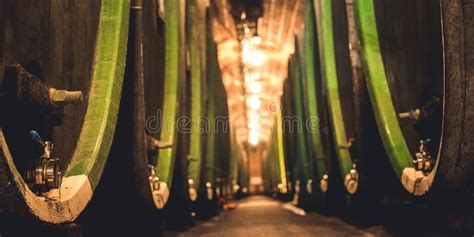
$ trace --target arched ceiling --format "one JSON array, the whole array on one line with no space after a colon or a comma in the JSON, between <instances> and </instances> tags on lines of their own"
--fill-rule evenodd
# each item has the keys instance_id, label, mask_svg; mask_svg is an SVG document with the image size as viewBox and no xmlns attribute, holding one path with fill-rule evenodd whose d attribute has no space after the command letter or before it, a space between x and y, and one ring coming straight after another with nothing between
<instances>
[{"instance_id":1,"label":"arched ceiling","mask_svg":"<svg viewBox=\"0 0 474 237\"><path fill-rule=\"evenodd\" d=\"M274 119L277 111L280 107L280 100L283 84L287 74L287 64L289 55L294 52L294 34L303 25L303 18L304 0L213 0L210 4L214 38L218 46L218 55L223 81L227 91L230 116L232 125L236 134L236 141L247 148L249 141L255 140L255 134L251 134L253 130L258 130L258 144L253 141L255 146L265 145L270 137ZM257 63L259 65L247 65L244 59L255 60L260 54L252 54L253 50L260 50L264 55L264 61ZM247 47L240 39L253 35L256 26L257 41L248 40L244 42L256 42ZM254 6L263 6L263 15L252 25L253 15L261 13L262 9ZM249 28L249 35L242 36L242 22L249 23L243 26Z\"/></svg>"}]
</instances>

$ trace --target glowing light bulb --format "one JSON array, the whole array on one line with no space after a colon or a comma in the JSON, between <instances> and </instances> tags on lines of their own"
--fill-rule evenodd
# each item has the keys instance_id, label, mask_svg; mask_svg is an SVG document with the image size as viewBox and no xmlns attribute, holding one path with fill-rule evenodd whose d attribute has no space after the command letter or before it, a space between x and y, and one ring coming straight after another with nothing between
<instances>
[{"instance_id":1,"label":"glowing light bulb","mask_svg":"<svg viewBox=\"0 0 474 237\"><path fill-rule=\"evenodd\" d=\"M233 82L234 86L239 87L243 84L242 83L240 80L236 80Z\"/></svg>"},{"instance_id":2,"label":"glowing light bulb","mask_svg":"<svg viewBox=\"0 0 474 237\"><path fill-rule=\"evenodd\" d=\"M262 38L258 36L254 36L253 38L252 36L252 43L256 45L258 45L262 43Z\"/></svg>"},{"instance_id":3,"label":"glowing light bulb","mask_svg":"<svg viewBox=\"0 0 474 237\"><path fill-rule=\"evenodd\" d=\"M261 92L262 90L262 84L258 82L253 82L249 84L249 89L251 93L257 94Z\"/></svg>"},{"instance_id":4,"label":"glowing light bulb","mask_svg":"<svg viewBox=\"0 0 474 237\"><path fill-rule=\"evenodd\" d=\"M245 58L244 63L256 67L261 66L266 60L266 54L263 52L259 50L250 50L245 56Z\"/></svg>"},{"instance_id":5,"label":"glowing light bulb","mask_svg":"<svg viewBox=\"0 0 474 237\"><path fill-rule=\"evenodd\" d=\"M258 130L260 129L260 125L259 121L250 121L248 126L249 128L250 129L256 131L254 130Z\"/></svg>"},{"instance_id":6,"label":"glowing light bulb","mask_svg":"<svg viewBox=\"0 0 474 237\"><path fill-rule=\"evenodd\" d=\"M259 139L260 134L258 132L254 131L250 131L249 136L249 143L253 145L257 145L259 143L260 137Z\"/></svg>"},{"instance_id":7,"label":"glowing light bulb","mask_svg":"<svg viewBox=\"0 0 474 237\"><path fill-rule=\"evenodd\" d=\"M250 138L249 141L249 143L253 145L257 145L259 143L259 139L254 138Z\"/></svg>"},{"instance_id":8,"label":"glowing light bulb","mask_svg":"<svg viewBox=\"0 0 474 237\"><path fill-rule=\"evenodd\" d=\"M247 115L249 116L248 117L249 121L256 121L260 120L260 115L256 113L251 113Z\"/></svg>"},{"instance_id":9,"label":"glowing light bulb","mask_svg":"<svg viewBox=\"0 0 474 237\"><path fill-rule=\"evenodd\" d=\"M243 40L242 43L242 53L245 54L249 52L250 50L250 42L247 40Z\"/></svg>"},{"instance_id":10,"label":"glowing light bulb","mask_svg":"<svg viewBox=\"0 0 474 237\"><path fill-rule=\"evenodd\" d=\"M252 131L259 131L260 129L260 117L258 113L249 113L248 116L248 128Z\"/></svg>"},{"instance_id":11,"label":"glowing light bulb","mask_svg":"<svg viewBox=\"0 0 474 237\"><path fill-rule=\"evenodd\" d=\"M248 83L259 82L261 78L262 78L260 73L258 72L245 72L244 77L245 83Z\"/></svg>"},{"instance_id":12,"label":"glowing light bulb","mask_svg":"<svg viewBox=\"0 0 474 237\"><path fill-rule=\"evenodd\" d=\"M245 35L246 34L250 34L250 29L248 28L244 28Z\"/></svg>"},{"instance_id":13,"label":"glowing light bulb","mask_svg":"<svg viewBox=\"0 0 474 237\"><path fill-rule=\"evenodd\" d=\"M260 108L261 104L260 100L258 96L251 96L251 97L247 99L247 105L253 110L258 110Z\"/></svg>"},{"instance_id":14,"label":"glowing light bulb","mask_svg":"<svg viewBox=\"0 0 474 237\"><path fill-rule=\"evenodd\" d=\"M256 67L261 66L266 60L267 56L263 51L259 49L255 49L254 45L259 45L254 43L257 42L261 42L258 40L243 40L242 43L242 54L243 64L248 65Z\"/></svg>"},{"instance_id":15,"label":"glowing light bulb","mask_svg":"<svg viewBox=\"0 0 474 237\"><path fill-rule=\"evenodd\" d=\"M258 138L260 137L260 133L256 130L250 130L249 135L249 137Z\"/></svg>"}]
</instances>

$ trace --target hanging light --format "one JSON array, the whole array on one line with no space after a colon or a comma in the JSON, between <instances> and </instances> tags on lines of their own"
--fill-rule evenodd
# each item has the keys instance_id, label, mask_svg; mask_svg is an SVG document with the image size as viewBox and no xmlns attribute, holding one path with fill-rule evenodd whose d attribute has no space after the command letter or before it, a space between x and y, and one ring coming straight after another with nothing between
<instances>
[{"instance_id":1,"label":"hanging light","mask_svg":"<svg viewBox=\"0 0 474 237\"><path fill-rule=\"evenodd\" d=\"M260 119L260 115L257 113L249 113L248 116L248 118L250 122L255 121L259 121Z\"/></svg>"},{"instance_id":2,"label":"hanging light","mask_svg":"<svg viewBox=\"0 0 474 237\"><path fill-rule=\"evenodd\" d=\"M257 81L261 79L261 75L260 72L256 71L252 71L254 72L246 72L245 75L245 81L250 82Z\"/></svg>"},{"instance_id":3,"label":"hanging light","mask_svg":"<svg viewBox=\"0 0 474 237\"><path fill-rule=\"evenodd\" d=\"M244 50L243 57L244 64L256 67L263 65L263 64L266 60L266 54L260 50L253 50L246 52Z\"/></svg>"},{"instance_id":4,"label":"hanging light","mask_svg":"<svg viewBox=\"0 0 474 237\"><path fill-rule=\"evenodd\" d=\"M256 131L260 129L260 121L258 120L250 120L248 124L248 128L252 130Z\"/></svg>"},{"instance_id":5,"label":"hanging light","mask_svg":"<svg viewBox=\"0 0 474 237\"><path fill-rule=\"evenodd\" d=\"M255 95L251 96L251 97L247 99L247 105L253 110L258 110L260 108L261 104L260 98L256 95Z\"/></svg>"},{"instance_id":6,"label":"hanging light","mask_svg":"<svg viewBox=\"0 0 474 237\"><path fill-rule=\"evenodd\" d=\"M234 80L233 85L237 87L238 87L242 86L242 82L241 81L237 79L238 80Z\"/></svg>"},{"instance_id":7,"label":"hanging light","mask_svg":"<svg viewBox=\"0 0 474 237\"><path fill-rule=\"evenodd\" d=\"M260 45L262 42L262 38L259 36L255 36L251 38L252 43L255 45Z\"/></svg>"},{"instance_id":8,"label":"hanging light","mask_svg":"<svg viewBox=\"0 0 474 237\"><path fill-rule=\"evenodd\" d=\"M249 133L249 140L248 140L251 145L257 145L259 143L260 139L260 135L257 131L251 130Z\"/></svg>"},{"instance_id":9,"label":"hanging light","mask_svg":"<svg viewBox=\"0 0 474 237\"><path fill-rule=\"evenodd\" d=\"M262 90L262 84L259 82L251 82L249 85L249 89L251 93L256 94L260 93Z\"/></svg>"},{"instance_id":10,"label":"hanging light","mask_svg":"<svg viewBox=\"0 0 474 237\"><path fill-rule=\"evenodd\" d=\"M267 58L265 53L261 50L258 47L262 41L260 37L256 36L258 37L254 37L242 41L242 59L244 64L248 66L258 67L259 66L263 65Z\"/></svg>"}]
</instances>

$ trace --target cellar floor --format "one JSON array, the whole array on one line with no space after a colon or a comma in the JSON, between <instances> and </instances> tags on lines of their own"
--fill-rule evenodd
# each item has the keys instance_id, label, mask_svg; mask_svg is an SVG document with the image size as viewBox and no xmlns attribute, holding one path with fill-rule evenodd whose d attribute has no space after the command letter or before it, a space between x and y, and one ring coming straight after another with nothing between
<instances>
[{"instance_id":1,"label":"cellar floor","mask_svg":"<svg viewBox=\"0 0 474 237\"><path fill-rule=\"evenodd\" d=\"M210 221L200 223L186 232L176 233L166 233L165 236L177 236L181 237L202 236L227 236L258 237L295 236L392 236L384 231L384 227L380 226L375 226L360 228L347 223L336 217L329 217L314 213L306 213L302 210L294 207L290 204L277 201L264 196L252 196L240 201L235 209L223 212L222 214Z\"/></svg>"}]
</instances>

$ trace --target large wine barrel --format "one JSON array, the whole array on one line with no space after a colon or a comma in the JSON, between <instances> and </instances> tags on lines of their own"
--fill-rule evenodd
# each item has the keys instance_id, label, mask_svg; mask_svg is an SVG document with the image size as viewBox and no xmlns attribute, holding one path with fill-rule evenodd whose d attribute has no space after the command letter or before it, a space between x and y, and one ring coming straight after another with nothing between
<instances>
[{"instance_id":1,"label":"large wine barrel","mask_svg":"<svg viewBox=\"0 0 474 237\"><path fill-rule=\"evenodd\" d=\"M293 173L294 178L295 194L299 206L306 207L312 205L311 195L312 191L314 170L313 163L309 156L307 137L308 132L305 128L305 118L303 90L303 79L301 63L301 57L299 53L299 46L297 43L295 53L290 57L288 65L288 90L291 102L290 106L294 107L292 110L293 113L284 121L284 126L285 132L292 136L292 141L294 152L289 158L294 160Z\"/></svg>"},{"instance_id":2,"label":"large wine barrel","mask_svg":"<svg viewBox=\"0 0 474 237\"><path fill-rule=\"evenodd\" d=\"M295 144L294 133L290 132L290 128L291 124L288 124L287 119L294 117L294 109L292 97L292 90L291 79L292 75L289 73L292 71L288 70L288 75L284 82L283 89L282 101L281 105L282 117L284 118L282 122L282 131L284 143L284 154L286 162L287 167L288 187L289 194L294 196L297 194L294 189L295 183L298 179L296 174L297 168L296 158L295 154L296 154Z\"/></svg>"},{"instance_id":3,"label":"large wine barrel","mask_svg":"<svg viewBox=\"0 0 474 237\"><path fill-rule=\"evenodd\" d=\"M470 71L472 40L469 40L472 32L472 5L450 0L434 1L377 1L366 0L355 3L368 89L384 146L394 170L404 188L414 195L423 195L433 188L439 196L448 197L456 193L460 200L471 195L472 190L470 186L474 164L470 157L472 153L472 113L470 92L474 89L468 79L472 76Z\"/></svg>"},{"instance_id":4,"label":"large wine barrel","mask_svg":"<svg viewBox=\"0 0 474 237\"><path fill-rule=\"evenodd\" d=\"M340 179L345 188L343 192L336 190L336 196L344 196L346 200L335 200L336 205L350 207L349 211L343 210L345 214L360 213L357 208L365 208L368 204L374 205L388 189L392 187L388 183L391 177L384 172L386 165L383 161L385 154L377 130L365 84L365 80L361 65L359 53L359 45L355 23L353 6L351 2L338 0L334 1L319 0L315 2L314 8L316 19L321 70L322 87L316 90L322 90L327 102L327 112L329 117L333 158L337 161L331 169L334 173L340 173Z\"/></svg>"},{"instance_id":5,"label":"large wine barrel","mask_svg":"<svg viewBox=\"0 0 474 237\"><path fill-rule=\"evenodd\" d=\"M197 213L199 218L206 219L218 214L218 199L216 192L218 185L217 181L222 171L220 165L220 159L224 159L221 152L223 146L220 135L217 131L223 127L218 128L217 125L222 126L222 123L216 123L217 120L221 120L220 115L222 115L222 100L226 99L220 96L224 91L217 55L217 45L213 38L211 25L212 19L208 8L206 13L205 48L206 61L205 66L205 81L203 85L205 88L205 107L204 109L206 118L204 132L205 130L203 154L203 159L201 165L200 185L198 189L199 194L198 199Z\"/></svg>"},{"instance_id":6,"label":"large wine barrel","mask_svg":"<svg viewBox=\"0 0 474 237\"><path fill-rule=\"evenodd\" d=\"M183 170L186 164L185 138L179 131L179 117L187 112L186 70L184 45L185 41L184 1L168 1L161 4L156 1L133 1L132 12L133 23L127 60L126 88L122 99L118 133L114 140L112 160L108 165L108 175L104 186L111 186L115 183L122 183L119 187L104 189L101 203L97 202L97 208L109 213L120 203L130 203L122 209L122 215L116 215L113 223L124 223L125 227L131 229L137 227L145 231L162 222L166 225L174 223L188 225L183 216L190 217L190 211L184 200L187 196L186 174ZM177 208L176 202L183 204Z\"/></svg>"},{"instance_id":7,"label":"large wine barrel","mask_svg":"<svg viewBox=\"0 0 474 237\"><path fill-rule=\"evenodd\" d=\"M230 189L230 193L228 193L234 197L240 192L242 187L241 188L242 183L240 182L239 175L240 166L239 163L243 158L240 153L240 146L237 144L236 139L235 129L232 127L232 123L230 121L230 111L228 111L229 122L228 124L229 128L228 132L229 132L230 147L231 147L230 153L229 170L229 179L228 184Z\"/></svg>"},{"instance_id":8,"label":"large wine barrel","mask_svg":"<svg viewBox=\"0 0 474 237\"><path fill-rule=\"evenodd\" d=\"M191 204L189 193L188 172L190 145L190 136L188 131L191 127L188 123L191 115L192 101L192 82L193 73L189 66L196 57L185 50L189 47L186 27L190 26L186 19L187 15L192 14L187 6L193 2L179 0L181 1L164 1L164 47L164 73L163 80L156 80L156 55L163 56L163 52L155 51L149 56L153 56L145 67L146 72L145 89L145 110L147 117L155 116L159 125L158 131L149 131L151 136L166 146L160 148L157 153L149 158L149 162L154 166L155 178L159 183L159 187L155 188L154 197L160 198L165 197L160 189L169 187L169 200L163 199L165 205L163 211L164 224L166 228L181 228L192 225ZM189 38L195 37L194 33L190 33ZM153 44L153 39L148 43ZM188 63L189 58L194 58Z\"/></svg>"},{"instance_id":9,"label":"large wine barrel","mask_svg":"<svg viewBox=\"0 0 474 237\"><path fill-rule=\"evenodd\" d=\"M321 78L321 68L319 64L319 60L318 35L316 31L316 21L314 7L311 0L305 10L304 29L300 38L301 46L299 52L302 61L303 69L302 73L304 74L303 80L305 113L305 127L308 133L307 139L309 140L309 152L314 165L316 180L314 180L314 185L320 197L324 196L329 187L330 159L331 159L330 140L328 129L329 123L327 115L326 100L323 93L323 84Z\"/></svg>"},{"instance_id":10,"label":"large wine barrel","mask_svg":"<svg viewBox=\"0 0 474 237\"><path fill-rule=\"evenodd\" d=\"M355 168L356 163L354 155L351 151L355 142L355 132L354 121L355 115L353 85L351 71L350 59L348 53L347 28L347 19L344 11L337 11L341 1L328 1L323 0L315 2L316 19L319 39L320 57L323 85L326 92L331 129L333 140L333 146L341 174L348 193L353 194L358 190L358 174ZM350 172L354 173L353 178ZM337 14L337 18L333 16Z\"/></svg>"},{"instance_id":11,"label":"large wine barrel","mask_svg":"<svg viewBox=\"0 0 474 237\"><path fill-rule=\"evenodd\" d=\"M215 156L215 162L212 166L215 171L216 179L214 182L216 183L215 188L216 197L220 200L224 197L231 182L230 170L232 169L231 156L231 148L230 123L226 91L221 77L216 77L217 81L214 83L215 89L215 107L216 116L214 121L209 121L215 124L215 130L209 132L215 132L216 134L214 158Z\"/></svg>"},{"instance_id":12,"label":"large wine barrel","mask_svg":"<svg viewBox=\"0 0 474 237\"><path fill-rule=\"evenodd\" d=\"M283 142L283 129L282 112L278 110L275 114L274 123L272 131L271 138L266 150L267 155L265 156L263 161L265 170L263 178L265 185L266 192L271 194L275 197L283 197L287 196L288 192L287 187L287 177L285 157Z\"/></svg>"},{"instance_id":13,"label":"large wine barrel","mask_svg":"<svg viewBox=\"0 0 474 237\"><path fill-rule=\"evenodd\" d=\"M157 224L170 228L183 228L191 222L191 207L188 192L188 178L187 173L189 137L186 124L181 119L190 115L189 84L189 76L186 69L186 40L185 1L166 2L162 5L155 1L132 1L133 34L130 34L130 41L127 65L126 87L122 102L119 133L115 139L113 154L114 160L110 162L110 183L119 182L124 184L113 191L107 191L105 196L120 196L107 203L103 202L102 206L123 202L131 203L122 210L128 212L113 223L122 223L132 229L136 227L144 231L150 230ZM124 189L129 190L126 195L120 194Z\"/></svg>"},{"instance_id":14,"label":"large wine barrel","mask_svg":"<svg viewBox=\"0 0 474 237\"><path fill-rule=\"evenodd\" d=\"M191 100L190 123L191 121L190 136L187 174L188 190L189 196L192 201L196 203L199 193L198 191L201 186L201 168L203 157L204 139L205 137L203 119L205 115L204 104L205 106L205 87L206 65L205 56L206 34L200 34L200 32L205 32L207 27L212 27L206 23L206 7L196 1L187 1L187 12L186 16L187 28L187 37L189 48L189 68L190 74Z\"/></svg>"},{"instance_id":15,"label":"large wine barrel","mask_svg":"<svg viewBox=\"0 0 474 237\"><path fill-rule=\"evenodd\" d=\"M70 222L77 218L89 202L100 179L108 156L115 130L123 79L128 28L129 2L112 0L94 1L22 1L4 1L0 2L1 16L0 27L2 34L1 65L17 65L5 68L6 74L2 81L1 108L0 154L0 215L5 216L20 216L52 223ZM51 141L55 145L51 156L59 158L59 167L55 170L48 169L46 185L38 182L38 172L35 181L27 180L25 173L32 172L32 166L39 168L36 164L41 156L49 156L49 151L42 155L42 147L38 133L47 141ZM50 87L62 90L82 91L84 102L80 104L66 105L64 99L54 97ZM50 183L53 178L58 181L55 186ZM44 160L49 162L55 159Z\"/></svg>"},{"instance_id":16,"label":"large wine barrel","mask_svg":"<svg viewBox=\"0 0 474 237\"><path fill-rule=\"evenodd\" d=\"M169 45L165 44L166 33L165 28L167 24L180 19L175 17L165 23L163 14L165 6L155 1L134 0L131 4L130 28L125 80L120 106L119 117L111 153L105 169L104 176L90 211L85 213L85 225L91 229L106 230L112 228L125 231L139 229L145 232L151 231L156 224L160 225L166 217L162 211L170 196L170 190L167 183L159 179L159 174L154 170L157 163L157 155L160 149L178 149L175 144L159 140L160 134L160 127L165 119L163 115L163 105L166 100L165 95L165 71L170 67L165 67L166 49ZM119 213L113 216L109 215L116 210L118 206L122 206ZM176 106L177 103L183 104L183 100L173 99L172 103ZM100 222L105 218L110 219L108 223ZM177 77L172 77L169 81L174 82ZM167 121L174 124L174 119ZM129 204L122 207L123 202Z\"/></svg>"},{"instance_id":17,"label":"large wine barrel","mask_svg":"<svg viewBox=\"0 0 474 237\"><path fill-rule=\"evenodd\" d=\"M239 150L239 158L240 156L238 167L238 179L239 189L236 195L237 199L245 196L248 195L249 188L250 184L249 169L249 164L247 155L246 151L242 150Z\"/></svg>"},{"instance_id":18,"label":"large wine barrel","mask_svg":"<svg viewBox=\"0 0 474 237\"><path fill-rule=\"evenodd\" d=\"M152 115L158 111L162 111L162 115L161 120L158 140L172 145L172 147L161 149L157 152L156 172L159 176L160 182L170 187L172 182L175 162L178 149L178 134L176 122L179 116L180 89L183 92L186 75L185 72L185 52L183 47L185 40L185 22L184 1L166 1L164 5L165 19L165 41L164 88L164 93L159 94L151 88L160 88L146 85L144 87L150 91L145 91L145 95L149 95L152 99L149 99L151 108L146 108L146 114ZM151 83L157 83L152 80L145 80ZM161 99L162 104L154 102ZM154 66L150 65L150 69ZM150 77L154 76L151 73Z\"/></svg>"},{"instance_id":19,"label":"large wine barrel","mask_svg":"<svg viewBox=\"0 0 474 237\"><path fill-rule=\"evenodd\" d=\"M206 53L208 61L206 67L207 103L206 102L208 124L206 140L206 157L204 165L204 176L206 195L207 199L211 200L215 199L213 184L215 186L216 172L215 166L216 162L216 145L217 143L215 129L215 122L217 114L216 98L217 92L216 85L221 78L220 75L220 70L218 65L216 44L213 39L211 30L206 31L207 36ZM208 20L211 21L210 16L208 16Z\"/></svg>"}]
</instances>

